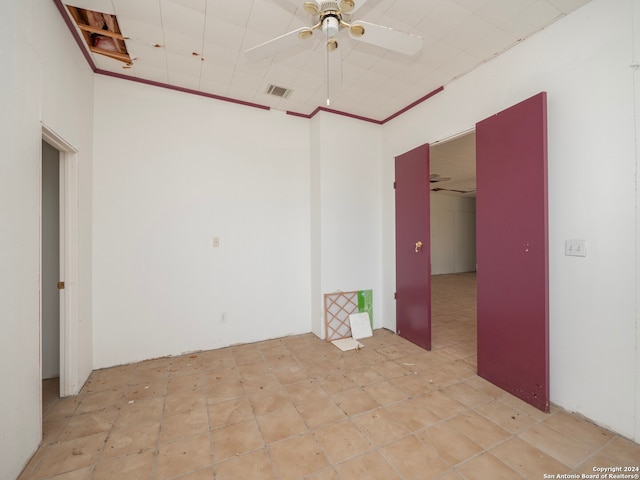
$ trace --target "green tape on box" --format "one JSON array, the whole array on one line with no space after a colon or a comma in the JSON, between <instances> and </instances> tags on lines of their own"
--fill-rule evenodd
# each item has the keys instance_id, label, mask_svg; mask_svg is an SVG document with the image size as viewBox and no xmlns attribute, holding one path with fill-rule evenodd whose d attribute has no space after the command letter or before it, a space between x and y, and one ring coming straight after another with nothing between
<instances>
[{"instance_id":1,"label":"green tape on box","mask_svg":"<svg viewBox=\"0 0 640 480\"><path fill-rule=\"evenodd\" d=\"M372 294L372 290L363 290L358 292L358 309L359 313L367 312L369 316L372 330L373 328L373 317Z\"/></svg>"}]
</instances>

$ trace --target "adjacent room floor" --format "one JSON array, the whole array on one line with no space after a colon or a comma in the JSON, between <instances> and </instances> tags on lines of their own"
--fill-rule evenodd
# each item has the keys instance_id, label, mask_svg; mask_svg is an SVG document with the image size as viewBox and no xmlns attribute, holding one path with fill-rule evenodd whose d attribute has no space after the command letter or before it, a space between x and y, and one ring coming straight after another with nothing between
<instances>
[{"instance_id":1,"label":"adjacent room floor","mask_svg":"<svg viewBox=\"0 0 640 480\"><path fill-rule=\"evenodd\" d=\"M44 399L44 440L20 479L92 480L113 479L255 480L404 479L543 479L545 474L594 473L593 467L640 466L640 446L572 414L553 407L550 414L540 412L475 375L475 274L436 276L433 282L433 351L427 352L386 330L377 330L360 351L342 352L333 345L308 334L95 371L78 397L59 399L53 394ZM55 391L55 383L43 392Z\"/></svg>"}]
</instances>

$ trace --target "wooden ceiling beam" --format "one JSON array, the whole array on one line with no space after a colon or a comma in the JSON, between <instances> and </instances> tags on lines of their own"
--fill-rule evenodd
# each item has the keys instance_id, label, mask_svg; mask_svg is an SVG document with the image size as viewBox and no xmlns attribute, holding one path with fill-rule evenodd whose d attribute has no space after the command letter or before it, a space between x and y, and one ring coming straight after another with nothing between
<instances>
[{"instance_id":1,"label":"wooden ceiling beam","mask_svg":"<svg viewBox=\"0 0 640 480\"><path fill-rule=\"evenodd\" d=\"M124 41L128 37L124 37L121 33L101 29L87 25L78 23L78 27L82 30L90 33L107 36L115 39Z\"/></svg>"}]
</instances>

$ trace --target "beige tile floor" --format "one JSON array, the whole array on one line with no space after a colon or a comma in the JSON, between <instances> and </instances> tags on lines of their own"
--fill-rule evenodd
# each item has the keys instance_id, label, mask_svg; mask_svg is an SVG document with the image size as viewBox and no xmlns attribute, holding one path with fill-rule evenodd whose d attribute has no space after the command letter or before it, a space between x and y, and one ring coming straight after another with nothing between
<instances>
[{"instance_id":1,"label":"beige tile floor","mask_svg":"<svg viewBox=\"0 0 640 480\"><path fill-rule=\"evenodd\" d=\"M45 382L43 443L19 479L93 480L112 479L255 480L404 479L544 479L544 474L593 473L593 466L640 466L640 446L558 408L545 415L475 375L475 274L436 276L433 282L433 351L425 351L386 330L377 330L361 351L344 352L310 334L156 360L95 371L78 397L58 399L55 394L56 382Z\"/></svg>"}]
</instances>

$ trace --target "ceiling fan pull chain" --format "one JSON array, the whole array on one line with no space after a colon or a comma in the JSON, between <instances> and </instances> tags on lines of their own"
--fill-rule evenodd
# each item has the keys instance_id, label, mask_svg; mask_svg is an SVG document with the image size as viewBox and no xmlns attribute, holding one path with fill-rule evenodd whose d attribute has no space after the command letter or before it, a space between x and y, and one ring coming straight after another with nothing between
<instances>
[{"instance_id":1,"label":"ceiling fan pull chain","mask_svg":"<svg viewBox=\"0 0 640 480\"><path fill-rule=\"evenodd\" d=\"M325 47L326 53L326 83L327 93L326 106L329 107L330 105L330 75L329 71L330 65L330 58L329 60L330 51L328 47L329 41L329 28L325 29L326 33L326 49ZM328 18L324 20L328 22Z\"/></svg>"}]
</instances>

